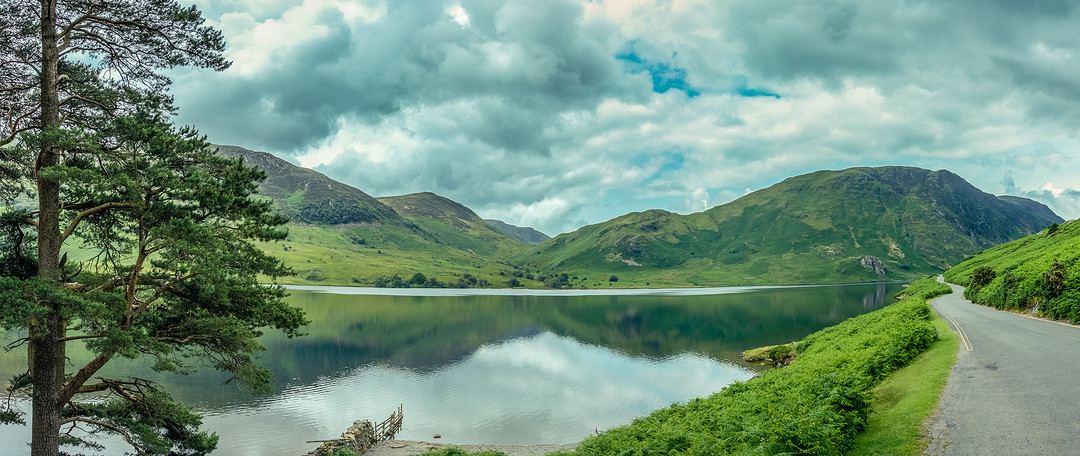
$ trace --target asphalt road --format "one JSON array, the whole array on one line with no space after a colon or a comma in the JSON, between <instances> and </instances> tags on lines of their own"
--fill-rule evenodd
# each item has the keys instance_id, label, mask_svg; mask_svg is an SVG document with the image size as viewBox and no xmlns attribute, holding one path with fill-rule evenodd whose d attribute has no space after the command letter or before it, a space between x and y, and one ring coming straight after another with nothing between
<instances>
[{"instance_id":1,"label":"asphalt road","mask_svg":"<svg viewBox=\"0 0 1080 456\"><path fill-rule=\"evenodd\" d=\"M955 293L935 299L932 304L962 338L958 359L949 376L936 415L927 428L931 442L927 455L1080 455L1080 328L1056 322L1031 318L973 304L963 298L963 287L951 285Z\"/></svg>"}]
</instances>

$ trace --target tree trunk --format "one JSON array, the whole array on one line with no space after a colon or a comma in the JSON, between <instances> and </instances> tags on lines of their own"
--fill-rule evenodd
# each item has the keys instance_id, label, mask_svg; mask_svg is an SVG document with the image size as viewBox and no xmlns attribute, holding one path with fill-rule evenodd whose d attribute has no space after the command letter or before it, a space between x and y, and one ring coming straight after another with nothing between
<instances>
[{"instance_id":1,"label":"tree trunk","mask_svg":"<svg viewBox=\"0 0 1080 456\"><path fill-rule=\"evenodd\" d=\"M59 401L59 393L63 385L64 353L59 339L65 331L58 303L42 303L50 309L47 317L31 326L28 355L33 383L32 419L31 428L32 435L31 456L57 456L59 452L59 437L62 405ZM59 163L58 145L46 139L42 144L35 166L39 202L38 243L39 277L57 282L60 277L59 264L60 240L59 219L60 205L58 180L42 178L41 172ZM59 50L57 46L56 14L58 0L41 0L42 11L41 22L42 63L41 74L41 125L47 136L60 125L58 83Z\"/></svg>"}]
</instances>

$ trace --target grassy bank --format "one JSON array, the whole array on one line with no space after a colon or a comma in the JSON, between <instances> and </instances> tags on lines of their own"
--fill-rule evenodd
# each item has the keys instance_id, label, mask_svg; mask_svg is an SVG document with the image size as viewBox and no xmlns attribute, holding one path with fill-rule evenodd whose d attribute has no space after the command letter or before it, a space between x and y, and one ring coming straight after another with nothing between
<instances>
[{"instance_id":1,"label":"grassy bank","mask_svg":"<svg viewBox=\"0 0 1080 456\"><path fill-rule=\"evenodd\" d=\"M846 455L851 456L894 455L919 455L926 448L921 433L924 420L933 413L959 349L956 336L942 319L935 314L932 322L941 337L927 351L875 387L872 409L863 432L857 438L854 446Z\"/></svg>"}]
</instances>

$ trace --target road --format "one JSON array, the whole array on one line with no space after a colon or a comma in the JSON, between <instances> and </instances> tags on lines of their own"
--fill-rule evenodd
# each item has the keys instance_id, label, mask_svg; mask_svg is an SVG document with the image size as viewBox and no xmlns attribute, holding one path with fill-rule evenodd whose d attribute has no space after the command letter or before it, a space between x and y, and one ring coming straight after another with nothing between
<instances>
[{"instance_id":1,"label":"road","mask_svg":"<svg viewBox=\"0 0 1080 456\"><path fill-rule=\"evenodd\" d=\"M956 456L975 455L1080 455L1080 328L1055 322L1031 318L973 304L963 298L963 287L951 285L955 293L935 299L932 304L962 338L958 360L952 369L939 404L939 411L927 428L931 443L926 454Z\"/></svg>"}]
</instances>

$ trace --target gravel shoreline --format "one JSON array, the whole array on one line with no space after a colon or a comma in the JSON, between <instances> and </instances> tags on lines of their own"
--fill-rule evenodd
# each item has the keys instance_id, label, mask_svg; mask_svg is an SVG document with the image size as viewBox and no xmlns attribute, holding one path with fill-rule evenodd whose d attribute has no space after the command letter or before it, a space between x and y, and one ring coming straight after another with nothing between
<instances>
[{"instance_id":1,"label":"gravel shoreline","mask_svg":"<svg viewBox=\"0 0 1080 456\"><path fill-rule=\"evenodd\" d=\"M500 451L509 456L539 456L561 450L570 450L576 447L578 443L558 445L551 444L531 445L460 445L413 441L391 440L379 442L366 452L364 456L408 456L448 447L457 447L471 452L476 451Z\"/></svg>"}]
</instances>

